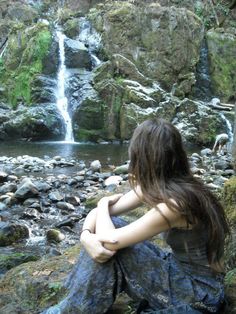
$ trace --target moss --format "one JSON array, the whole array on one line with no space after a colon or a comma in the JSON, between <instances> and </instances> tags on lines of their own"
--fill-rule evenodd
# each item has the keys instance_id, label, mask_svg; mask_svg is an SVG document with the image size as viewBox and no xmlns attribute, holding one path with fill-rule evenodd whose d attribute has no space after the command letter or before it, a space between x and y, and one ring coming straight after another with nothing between
<instances>
[{"instance_id":1,"label":"moss","mask_svg":"<svg viewBox=\"0 0 236 314\"><path fill-rule=\"evenodd\" d=\"M100 139L102 139L105 137L103 136L105 133L103 129L99 130L89 129L91 130L80 128L78 132L75 136L76 140L83 141L87 141L96 142Z\"/></svg>"},{"instance_id":2,"label":"moss","mask_svg":"<svg viewBox=\"0 0 236 314\"><path fill-rule=\"evenodd\" d=\"M0 271L6 271L23 263L25 263L31 261L37 261L39 258L39 256L33 255L26 253L14 253L9 255L5 254L0 254Z\"/></svg>"},{"instance_id":3,"label":"moss","mask_svg":"<svg viewBox=\"0 0 236 314\"><path fill-rule=\"evenodd\" d=\"M21 44L20 42L21 49L18 49L18 45L14 46L16 43L16 35L11 38L11 45L8 49L8 59L4 60L2 65L0 67L0 73L4 67L4 72L0 79L0 83L6 86L6 97L9 103L15 108L20 100L30 105L31 100L31 84L36 74L41 73L42 69L42 62L48 52L51 41L51 34L45 25L40 24L32 30L31 29L23 34L21 32ZM12 58L12 62L8 60Z\"/></svg>"},{"instance_id":4,"label":"moss","mask_svg":"<svg viewBox=\"0 0 236 314\"><path fill-rule=\"evenodd\" d=\"M235 73L236 71L236 61L235 57L236 51L236 38L233 34L224 33L209 31L207 34L207 39L209 50L210 69L213 89L215 92L215 94L227 101L230 97L234 96L236 85Z\"/></svg>"},{"instance_id":5,"label":"moss","mask_svg":"<svg viewBox=\"0 0 236 314\"><path fill-rule=\"evenodd\" d=\"M225 182L223 191L222 195L223 201L224 206L227 217L231 225L236 226L236 176L233 176L231 179Z\"/></svg>"}]
</instances>

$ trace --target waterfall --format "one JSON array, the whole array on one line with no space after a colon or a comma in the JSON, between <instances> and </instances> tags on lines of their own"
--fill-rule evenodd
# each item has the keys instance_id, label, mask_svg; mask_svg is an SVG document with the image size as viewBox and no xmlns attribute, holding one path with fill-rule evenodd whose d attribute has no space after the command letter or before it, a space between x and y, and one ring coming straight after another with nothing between
<instances>
[{"instance_id":1,"label":"waterfall","mask_svg":"<svg viewBox=\"0 0 236 314\"><path fill-rule=\"evenodd\" d=\"M57 32L57 36L59 41L59 52L60 62L58 74L58 82L56 96L57 102L57 106L65 122L66 129L65 140L67 142L74 142L72 123L68 110L68 100L65 94L66 78L65 54L64 43L65 36L62 32L58 30Z\"/></svg>"},{"instance_id":2,"label":"waterfall","mask_svg":"<svg viewBox=\"0 0 236 314\"><path fill-rule=\"evenodd\" d=\"M96 29L93 29L89 21L82 17L81 19L80 17L80 33L78 37L78 41L79 40L85 44L88 48L93 64L95 67L101 64L101 62L95 53L98 51L101 46L101 35L94 30Z\"/></svg>"},{"instance_id":3,"label":"waterfall","mask_svg":"<svg viewBox=\"0 0 236 314\"><path fill-rule=\"evenodd\" d=\"M223 112L220 112L220 116L225 123L226 125L226 131L229 137L228 149L229 148L230 150L233 142L233 131L232 126L230 122L225 116Z\"/></svg>"},{"instance_id":4,"label":"waterfall","mask_svg":"<svg viewBox=\"0 0 236 314\"><path fill-rule=\"evenodd\" d=\"M205 101L209 101L212 97L211 84L211 80L209 70L208 49L206 39L204 39L201 46L200 54L200 58L196 68L196 83L194 89L194 97L195 97L200 100Z\"/></svg>"}]
</instances>

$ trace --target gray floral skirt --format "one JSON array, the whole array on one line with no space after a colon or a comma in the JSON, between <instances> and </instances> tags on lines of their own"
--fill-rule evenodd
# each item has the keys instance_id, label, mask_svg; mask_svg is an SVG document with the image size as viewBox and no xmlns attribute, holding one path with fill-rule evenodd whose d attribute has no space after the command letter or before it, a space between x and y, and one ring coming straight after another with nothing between
<instances>
[{"instance_id":1,"label":"gray floral skirt","mask_svg":"<svg viewBox=\"0 0 236 314\"><path fill-rule=\"evenodd\" d=\"M206 267L180 263L171 252L166 252L148 241L144 241L131 247L119 250L114 257L107 262L102 264L98 263L91 259L84 249L82 250L77 263L66 281L66 287L68 290L68 296L58 304L45 310L42 314L101 314L106 313L114 302L116 297L120 292L125 291L133 300L146 305L148 309L139 310L137 313L177 314L192 313L218 313L224 299L223 276L219 275L215 275ZM123 226L125 222L119 218L114 218L113 221L117 227Z\"/></svg>"}]
</instances>

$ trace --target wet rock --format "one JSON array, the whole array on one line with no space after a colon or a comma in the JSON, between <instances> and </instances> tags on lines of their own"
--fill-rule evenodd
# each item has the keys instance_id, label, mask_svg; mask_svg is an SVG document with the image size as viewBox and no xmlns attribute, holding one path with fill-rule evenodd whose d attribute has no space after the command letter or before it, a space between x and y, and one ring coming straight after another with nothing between
<instances>
[{"instance_id":1,"label":"wet rock","mask_svg":"<svg viewBox=\"0 0 236 314\"><path fill-rule=\"evenodd\" d=\"M56 202L61 201L65 198L64 197L59 191L53 191L55 192L51 192L48 196L51 201Z\"/></svg>"},{"instance_id":2,"label":"wet rock","mask_svg":"<svg viewBox=\"0 0 236 314\"><path fill-rule=\"evenodd\" d=\"M200 156L211 156L212 154L212 150L208 148L201 150L200 154L202 155Z\"/></svg>"},{"instance_id":3,"label":"wet rock","mask_svg":"<svg viewBox=\"0 0 236 314\"><path fill-rule=\"evenodd\" d=\"M64 240L65 239L65 235L58 230L54 229L51 229L47 231L46 234L47 241L52 242L60 242Z\"/></svg>"},{"instance_id":4,"label":"wet rock","mask_svg":"<svg viewBox=\"0 0 236 314\"><path fill-rule=\"evenodd\" d=\"M31 219L35 220L40 218L39 213L36 209L32 208L29 208L25 210L21 217L21 218L26 219Z\"/></svg>"},{"instance_id":5,"label":"wet rock","mask_svg":"<svg viewBox=\"0 0 236 314\"><path fill-rule=\"evenodd\" d=\"M8 183L0 187L0 194L4 194L10 192L15 192L17 189L17 185L13 183Z\"/></svg>"},{"instance_id":6,"label":"wet rock","mask_svg":"<svg viewBox=\"0 0 236 314\"><path fill-rule=\"evenodd\" d=\"M56 204L57 208L58 208L62 210L69 211L74 211L75 209L75 208L72 204L65 202L59 202Z\"/></svg>"},{"instance_id":7,"label":"wet rock","mask_svg":"<svg viewBox=\"0 0 236 314\"><path fill-rule=\"evenodd\" d=\"M5 222L0 222L0 246L7 246L12 244L16 242L24 239L29 237L29 232L28 228L24 225L16 224Z\"/></svg>"},{"instance_id":8,"label":"wet rock","mask_svg":"<svg viewBox=\"0 0 236 314\"><path fill-rule=\"evenodd\" d=\"M65 40L65 51L66 59L65 63L68 68L80 68L91 69L91 65L92 65L88 50L82 42L75 40L69 39L69 38Z\"/></svg>"},{"instance_id":9,"label":"wet rock","mask_svg":"<svg viewBox=\"0 0 236 314\"><path fill-rule=\"evenodd\" d=\"M216 162L215 165L215 169L225 170L228 169L232 169L232 164L229 162L225 160L220 160Z\"/></svg>"},{"instance_id":10,"label":"wet rock","mask_svg":"<svg viewBox=\"0 0 236 314\"><path fill-rule=\"evenodd\" d=\"M19 199L26 199L32 197L33 197L39 194L39 192L37 188L32 182L30 179L26 178L27 179L23 179L21 183L15 193L15 197Z\"/></svg>"},{"instance_id":11,"label":"wet rock","mask_svg":"<svg viewBox=\"0 0 236 314\"><path fill-rule=\"evenodd\" d=\"M66 201L67 202L75 206L76 206L80 205L81 201L79 197L77 196L70 195L66 195L65 199Z\"/></svg>"},{"instance_id":12,"label":"wet rock","mask_svg":"<svg viewBox=\"0 0 236 314\"><path fill-rule=\"evenodd\" d=\"M6 172L0 171L0 183L6 182L8 179L8 174Z\"/></svg>"},{"instance_id":13,"label":"wet rock","mask_svg":"<svg viewBox=\"0 0 236 314\"><path fill-rule=\"evenodd\" d=\"M6 204L5 204L1 202L0 203L0 211L2 211L6 210L7 207Z\"/></svg>"},{"instance_id":14,"label":"wet rock","mask_svg":"<svg viewBox=\"0 0 236 314\"><path fill-rule=\"evenodd\" d=\"M35 184L38 190L38 191L42 192L46 192L51 189L51 187L48 183L44 182L36 182Z\"/></svg>"}]
</instances>

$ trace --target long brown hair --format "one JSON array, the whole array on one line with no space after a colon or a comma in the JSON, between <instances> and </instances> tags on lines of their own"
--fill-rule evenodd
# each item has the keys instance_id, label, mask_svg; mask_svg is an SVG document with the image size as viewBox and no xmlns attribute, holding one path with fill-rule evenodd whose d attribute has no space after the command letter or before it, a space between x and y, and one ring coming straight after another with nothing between
<instances>
[{"instance_id":1,"label":"long brown hair","mask_svg":"<svg viewBox=\"0 0 236 314\"><path fill-rule=\"evenodd\" d=\"M145 121L136 128L131 139L129 149L130 165L129 163L130 183L133 188L138 184L141 188L144 202L153 207L162 202L166 203L171 210L180 211L185 218L188 224L202 223L208 231L207 250L209 263L219 263L223 254L224 240L229 230L224 211L221 204L209 189L199 180L192 175L188 161L187 155L183 147L182 139L178 130L170 123L162 119L153 119Z\"/></svg>"}]
</instances>

